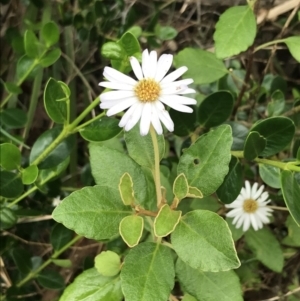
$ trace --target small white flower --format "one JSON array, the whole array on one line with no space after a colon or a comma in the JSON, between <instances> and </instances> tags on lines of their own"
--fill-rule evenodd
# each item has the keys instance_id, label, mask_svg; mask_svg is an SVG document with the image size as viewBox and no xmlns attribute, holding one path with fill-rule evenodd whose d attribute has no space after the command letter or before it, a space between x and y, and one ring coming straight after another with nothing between
<instances>
[{"instance_id":1,"label":"small white flower","mask_svg":"<svg viewBox=\"0 0 300 301\"><path fill-rule=\"evenodd\" d=\"M103 74L108 81L100 82L99 85L106 88L118 90L104 93L100 95L101 105L101 109L108 109L107 116L112 116L124 110L128 109L121 119L118 125L128 131L134 127L140 119L140 135L147 135L151 124L159 135L163 133L161 121L171 133L174 129L174 124L169 114L165 109L164 103L175 110L187 113L192 113L193 109L185 105L196 105L196 100L179 94L186 94L195 93L195 91L187 86L193 82L193 79L187 79L176 81L179 77L187 71L187 67L181 67L165 77L172 64L173 56L169 54L163 54L157 61L157 55L156 51L150 51L150 55L147 49L142 52L142 66L134 56L130 57L130 63L137 80L134 79L110 67L105 67Z\"/></svg>"},{"instance_id":2,"label":"small white flower","mask_svg":"<svg viewBox=\"0 0 300 301\"><path fill-rule=\"evenodd\" d=\"M268 192L263 192L264 188L263 184L258 190L258 183L254 183L251 188L249 181L245 181L245 188L243 187L239 195L235 201L230 204L224 206L228 208L234 208L230 211L225 216L233 218L232 224L236 224L236 228L240 228L243 223L243 232L247 231L250 227L251 224L255 231L259 229L263 228L263 224L269 223L270 221L268 217L271 215L272 209L266 206L270 201Z\"/></svg>"},{"instance_id":3,"label":"small white flower","mask_svg":"<svg viewBox=\"0 0 300 301\"><path fill-rule=\"evenodd\" d=\"M60 196L58 196L52 199L52 205L53 207L57 207L61 202Z\"/></svg>"}]
</instances>

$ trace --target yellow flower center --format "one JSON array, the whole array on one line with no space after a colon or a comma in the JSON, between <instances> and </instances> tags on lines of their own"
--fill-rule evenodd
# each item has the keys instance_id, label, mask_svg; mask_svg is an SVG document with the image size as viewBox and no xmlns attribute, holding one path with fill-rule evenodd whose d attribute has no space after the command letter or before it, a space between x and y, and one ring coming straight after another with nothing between
<instances>
[{"instance_id":1,"label":"yellow flower center","mask_svg":"<svg viewBox=\"0 0 300 301\"><path fill-rule=\"evenodd\" d=\"M134 90L135 93L139 100L144 103L149 102L153 102L157 100L160 94L161 90L159 83L152 79L144 79L140 81L139 81Z\"/></svg>"},{"instance_id":2,"label":"yellow flower center","mask_svg":"<svg viewBox=\"0 0 300 301\"><path fill-rule=\"evenodd\" d=\"M243 204L243 208L245 212L250 213L254 213L258 209L258 205L257 201L256 201L252 199L246 199Z\"/></svg>"}]
</instances>

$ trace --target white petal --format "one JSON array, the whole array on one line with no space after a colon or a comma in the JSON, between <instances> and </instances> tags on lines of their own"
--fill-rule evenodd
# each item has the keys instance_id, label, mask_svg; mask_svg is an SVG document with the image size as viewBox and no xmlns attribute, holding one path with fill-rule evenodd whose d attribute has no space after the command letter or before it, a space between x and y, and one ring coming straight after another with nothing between
<instances>
[{"instance_id":1,"label":"white petal","mask_svg":"<svg viewBox=\"0 0 300 301\"><path fill-rule=\"evenodd\" d=\"M253 227L256 232L258 230L258 226L257 219L254 214L252 214L248 215L250 216L250 220Z\"/></svg>"},{"instance_id":2,"label":"white petal","mask_svg":"<svg viewBox=\"0 0 300 301\"><path fill-rule=\"evenodd\" d=\"M250 227L250 217L248 213L247 215L245 215L244 223L243 224L243 231L246 232Z\"/></svg>"},{"instance_id":3,"label":"white petal","mask_svg":"<svg viewBox=\"0 0 300 301\"><path fill-rule=\"evenodd\" d=\"M159 82L166 74L170 68L172 64L173 59L173 55L168 54L165 54L161 55L158 61L157 65L157 69L155 77L155 80Z\"/></svg>"},{"instance_id":4,"label":"white petal","mask_svg":"<svg viewBox=\"0 0 300 301\"><path fill-rule=\"evenodd\" d=\"M177 104L192 105L196 105L197 103L198 102L194 99L187 97L179 95L167 95L163 96L163 99L167 100L165 101L170 101Z\"/></svg>"},{"instance_id":5,"label":"white petal","mask_svg":"<svg viewBox=\"0 0 300 301\"><path fill-rule=\"evenodd\" d=\"M150 73L150 58L149 53L147 49L145 49L142 54L142 69L144 76L144 78L148 78Z\"/></svg>"},{"instance_id":6,"label":"white petal","mask_svg":"<svg viewBox=\"0 0 300 301\"><path fill-rule=\"evenodd\" d=\"M130 59L130 63L133 71L135 75L139 80L143 79L143 75L141 67L138 61L135 57L131 56Z\"/></svg>"},{"instance_id":7,"label":"white petal","mask_svg":"<svg viewBox=\"0 0 300 301\"><path fill-rule=\"evenodd\" d=\"M181 94L194 94L197 92L195 90L190 88L187 88L180 93Z\"/></svg>"},{"instance_id":8,"label":"white petal","mask_svg":"<svg viewBox=\"0 0 300 301\"><path fill-rule=\"evenodd\" d=\"M187 86L183 85L179 85L177 86L173 86L165 88L162 89L161 94L162 95L178 94L182 94L183 91L186 90Z\"/></svg>"},{"instance_id":9,"label":"white petal","mask_svg":"<svg viewBox=\"0 0 300 301\"><path fill-rule=\"evenodd\" d=\"M258 199L258 198L262 193L264 189L264 185L261 185L259 189L257 190L255 194L253 194L253 199L256 199L254 200Z\"/></svg>"},{"instance_id":10,"label":"white petal","mask_svg":"<svg viewBox=\"0 0 300 301\"><path fill-rule=\"evenodd\" d=\"M254 199L254 195L255 195L257 190L258 184L256 181L252 186L251 189L251 198Z\"/></svg>"},{"instance_id":11,"label":"white petal","mask_svg":"<svg viewBox=\"0 0 300 301\"><path fill-rule=\"evenodd\" d=\"M268 191L267 193L266 191L262 193L260 197L257 201L260 203L265 202L268 198L269 196Z\"/></svg>"},{"instance_id":12,"label":"white petal","mask_svg":"<svg viewBox=\"0 0 300 301\"><path fill-rule=\"evenodd\" d=\"M236 208L232 210L227 213L226 214L227 217L235 217L236 215L240 215L242 212L243 214L243 212L242 208Z\"/></svg>"},{"instance_id":13,"label":"white petal","mask_svg":"<svg viewBox=\"0 0 300 301\"><path fill-rule=\"evenodd\" d=\"M255 214L255 215L258 228L259 229L263 228L263 223L260 218L260 216L256 214L257 212Z\"/></svg>"},{"instance_id":14,"label":"white petal","mask_svg":"<svg viewBox=\"0 0 300 301\"><path fill-rule=\"evenodd\" d=\"M142 112L144 105L145 104L137 103L135 110L132 114L132 118L130 119L129 120L125 126L125 131L128 131L132 129L137 123L140 120Z\"/></svg>"},{"instance_id":15,"label":"white petal","mask_svg":"<svg viewBox=\"0 0 300 301\"><path fill-rule=\"evenodd\" d=\"M122 111L123 111L132 105L138 102L138 100L134 97L130 98L127 98L125 99L120 103L114 106L107 111L107 116L111 116L116 114Z\"/></svg>"},{"instance_id":16,"label":"white petal","mask_svg":"<svg viewBox=\"0 0 300 301\"><path fill-rule=\"evenodd\" d=\"M187 86L195 81L192 79L183 79L185 80L181 80L168 83L161 83L161 87L162 89L167 88L174 86L176 87L179 86Z\"/></svg>"},{"instance_id":17,"label":"white petal","mask_svg":"<svg viewBox=\"0 0 300 301\"><path fill-rule=\"evenodd\" d=\"M100 95L100 99L102 102L114 100L128 98L126 97L131 97L135 96L135 93L132 91L111 91L103 93Z\"/></svg>"},{"instance_id":18,"label":"white petal","mask_svg":"<svg viewBox=\"0 0 300 301\"><path fill-rule=\"evenodd\" d=\"M240 219L237 221L236 226L237 229L240 228L243 223L244 223L246 215L244 214L242 215L241 215Z\"/></svg>"},{"instance_id":19,"label":"white petal","mask_svg":"<svg viewBox=\"0 0 300 301\"><path fill-rule=\"evenodd\" d=\"M140 134L143 136L147 135L149 131L150 127L151 119L152 112L151 103L145 103L143 109L141 117L140 126Z\"/></svg>"},{"instance_id":20,"label":"white petal","mask_svg":"<svg viewBox=\"0 0 300 301\"><path fill-rule=\"evenodd\" d=\"M151 51L150 54L149 58L150 62L149 76L150 78L154 78L156 74L157 68L157 52L155 51Z\"/></svg>"},{"instance_id":21,"label":"white petal","mask_svg":"<svg viewBox=\"0 0 300 301\"><path fill-rule=\"evenodd\" d=\"M260 219L263 223L269 223L270 221L268 217L262 212L259 210L255 212L257 213L256 214Z\"/></svg>"},{"instance_id":22,"label":"white petal","mask_svg":"<svg viewBox=\"0 0 300 301\"><path fill-rule=\"evenodd\" d=\"M158 116L161 121L170 132L173 132L174 130L174 124L171 118L170 117L169 113L165 110L159 110L159 109L157 110Z\"/></svg>"},{"instance_id":23,"label":"white petal","mask_svg":"<svg viewBox=\"0 0 300 301\"><path fill-rule=\"evenodd\" d=\"M250 182L246 180L245 183L246 198L251 198L251 187Z\"/></svg>"},{"instance_id":24,"label":"white petal","mask_svg":"<svg viewBox=\"0 0 300 301\"><path fill-rule=\"evenodd\" d=\"M131 91L133 90L133 86L131 85L121 83L105 81L106 82L100 82L99 85L100 86L111 89L126 90L131 90Z\"/></svg>"},{"instance_id":25,"label":"white petal","mask_svg":"<svg viewBox=\"0 0 300 301\"><path fill-rule=\"evenodd\" d=\"M238 221L242 216L243 215L237 215L233 218L232 223L233 225L237 223Z\"/></svg>"},{"instance_id":26,"label":"white petal","mask_svg":"<svg viewBox=\"0 0 300 301\"><path fill-rule=\"evenodd\" d=\"M152 106L152 111L151 122L158 135L160 135L164 132L163 131L160 120L159 119L156 107L153 103Z\"/></svg>"},{"instance_id":27,"label":"white petal","mask_svg":"<svg viewBox=\"0 0 300 301\"><path fill-rule=\"evenodd\" d=\"M170 107L176 110L181 112L192 113L193 111L193 109L184 105L174 102L171 100L172 96L166 97L162 97L161 95L160 100L161 101Z\"/></svg>"},{"instance_id":28,"label":"white petal","mask_svg":"<svg viewBox=\"0 0 300 301\"><path fill-rule=\"evenodd\" d=\"M132 117L132 114L133 116L135 109L136 111L136 107L140 104L139 103L135 103L137 104L132 105L125 113L122 117L119 123L120 128L121 127L124 127Z\"/></svg>"},{"instance_id":29,"label":"white petal","mask_svg":"<svg viewBox=\"0 0 300 301\"><path fill-rule=\"evenodd\" d=\"M104 102L101 102L100 107L102 109L110 109L110 108L123 102L125 100L123 99L115 99L113 100L108 101Z\"/></svg>"},{"instance_id":30,"label":"white petal","mask_svg":"<svg viewBox=\"0 0 300 301\"><path fill-rule=\"evenodd\" d=\"M108 79L111 81L125 83L131 85L136 85L137 82L132 78L110 67L105 67L104 70L103 75ZM109 79L114 79L112 80Z\"/></svg>"},{"instance_id":31,"label":"white petal","mask_svg":"<svg viewBox=\"0 0 300 301\"><path fill-rule=\"evenodd\" d=\"M184 66L182 67L181 67L171 73L164 78L163 79L161 82L162 83L168 83L172 82L178 78L188 70L188 68Z\"/></svg>"}]
</instances>

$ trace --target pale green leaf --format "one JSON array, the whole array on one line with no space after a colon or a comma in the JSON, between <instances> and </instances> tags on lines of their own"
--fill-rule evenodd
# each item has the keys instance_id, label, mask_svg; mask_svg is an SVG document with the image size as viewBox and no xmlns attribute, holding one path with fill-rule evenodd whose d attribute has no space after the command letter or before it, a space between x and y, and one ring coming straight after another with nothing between
<instances>
[{"instance_id":1,"label":"pale green leaf","mask_svg":"<svg viewBox=\"0 0 300 301\"><path fill-rule=\"evenodd\" d=\"M144 224L144 219L140 216L135 215L132 215L124 217L120 223L119 230L120 234L127 245L132 248L138 244L143 232Z\"/></svg>"},{"instance_id":2,"label":"pale green leaf","mask_svg":"<svg viewBox=\"0 0 300 301\"><path fill-rule=\"evenodd\" d=\"M95 257L95 267L99 273L103 275L104 276L110 277L114 276L118 274L121 268L121 264L119 255L117 253L107 250L109 251L103 251Z\"/></svg>"}]
</instances>

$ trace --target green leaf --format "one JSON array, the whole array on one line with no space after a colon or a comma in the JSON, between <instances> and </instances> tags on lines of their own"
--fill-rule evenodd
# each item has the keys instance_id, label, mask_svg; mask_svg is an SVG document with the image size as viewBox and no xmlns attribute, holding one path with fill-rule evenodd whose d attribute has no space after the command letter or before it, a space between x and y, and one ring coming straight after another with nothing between
<instances>
[{"instance_id":1,"label":"green leaf","mask_svg":"<svg viewBox=\"0 0 300 301\"><path fill-rule=\"evenodd\" d=\"M230 230L234 241L236 241L241 238L244 234L244 232L242 228L243 227L237 228L236 227L233 223L232 224L233 218L230 218L226 217L226 221L228 226Z\"/></svg>"},{"instance_id":2,"label":"green leaf","mask_svg":"<svg viewBox=\"0 0 300 301\"><path fill-rule=\"evenodd\" d=\"M11 256L18 270L24 275L26 275L31 272L32 269L31 256L28 250L27 249L19 248L14 248L11 252Z\"/></svg>"},{"instance_id":3,"label":"green leaf","mask_svg":"<svg viewBox=\"0 0 300 301\"><path fill-rule=\"evenodd\" d=\"M253 251L257 259L270 269L278 273L282 272L284 261L283 253L281 249L278 241L272 232L268 228L264 228L254 232L253 228L245 233L245 240L250 249Z\"/></svg>"},{"instance_id":4,"label":"green leaf","mask_svg":"<svg viewBox=\"0 0 300 301\"><path fill-rule=\"evenodd\" d=\"M68 228L73 230L80 235L97 240L109 239L118 235L119 233L119 223L124 217L132 214L131 209L123 205L118 191L106 186L96 186L92 187L86 187L80 190L74 192L64 199L60 205L53 210L53 217L56 221L64 224Z\"/></svg>"},{"instance_id":5,"label":"green leaf","mask_svg":"<svg viewBox=\"0 0 300 301\"><path fill-rule=\"evenodd\" d=\"M259 164L259 174L262 180L269 186L277 189L281 188L280 177L280 169L277 167L272 166L265 164Z\"/></svg>"},{"instance_id":6,"label":"green leaf","mask_svg":"<svg viewBox=\"0 0 300 301\"><path fill-rule=\"evenodd\" d=\"M66 288L63 293L59 300L60 301L69 301L73 300L80 301L123 301L123 296L121 288L121 283L118 277L107 277L100 274L98 272L94 267L85 271L76 277L75 281Z\"/></svg>"},{"instance_id":7,"label":"green leaf","mask_svg":"<svg viewBox=\"0 0 300 301\"><path fill-rule=\"evenodd\" d=\"M141 27L139 26L133 26L131 27L127 30L127 31L131 33L137 38L138 38L142 35L142 31L143 32Z\"/></svg>"},{"instance_id":8,"label":"green leaf","mask_svg":"<svg viewBox=\"0 0 300 301\"><path fill-rule=\"evenodd\" d=\"M24 42L25 52L28 57L35 59L35 58L39 58L39 42L36 36L32 30L26 30L25 34L24 35Z\"/></svg>"},{"instance_id":9,"label":"green leaf","mask_svg":"<svg viewBox=\"0 0 300 301\"><path fill-rule=\"evenodd\" d=\"M0 145L0 165L1 165L3 169L9 170L13 170L16 169L20 166L21 162L21 154L19 148L14 145L10 143L4 143Z\"/></svg>"},{"instance_id":10,"label":"green leaf","mask_svg":"<svg viewBox=\"0 0 300 301\"><path fill-rule=\"evenodd\" d=\"M236 157L232 157L230 162L229 165L229 171L227 175L226 175L222 184L217 190L217 194L219 198L223 203L228 204L234 201L238 196L242 188L243 184L243 180L242 167L239 161Z\"/></svg>"},{"instance_id":11,"label":"green leaf","mask_svg":"<svg viewBox=\"0 0 300 301\"><path fill-rule=\"evenodd\" d=\"M255 16L253 12L249 6L235 6L228 9L220 16L219 20L216 25L216 30L214 34L216 57L223 59L238 54L243 51L247 50L247 48L253 44L256 34L256 21Z\"/></svg>"},{"instance_id":12,"label":"green leaf","mask_svg":"<svg viewBox=\"0 0 300 301\"><path fill-rule=\"evenodd\" d=\"M121 196L122 202L123 200L124 205L130 205L135 203L134 192L133 188L133 184L131 176L127 173L126 173L120 178L119 191Z\"/></svg>"},{"instance_id":13,"label":"green leaf","mask_svg":"<svg viewBox=\"0 0 300 301\"><path fill-rule=\"evenodd\" d=\"M155 164L154 155L154 148L150 132L145 136L141 136L139 130L139 125L137 125L129 131L124 132L124 136L128 151L131 158L136 161L139 165L147 167L153 169ZM156 138L158 143L159 153L159 158L162 159L165 151L165 141L163 135L157 135L155 131Z\"/></svg>"},{"instance_id":14,"label":"green leaf","mask_svg":"<svg viewBox=\"0 0 300 301\"><path fill-rule=\"evenodd\" d=\"M227 120L230 116L233 107L234 101L231 93L227 91L218 91L206 97L201 103L198 110L198 119L200 124L208 128L217 126L221 124Z\"/></svg>"},{"instance_id":15,"label":"green leaf","mask_svg":"<svg viewBox=\"0 0 300 301\"><path fill-rule=\"evenodd\" d=\"M272 93L271 100L268 104L267 110L268 114L269 117L273 116L277 116L281 114L284 110L285 106L285 100L283 92L279 90L277 90Z\"/></svg>"},{"instance_id":16,"label":"green leaf","mask_svg":"<svg viewBox=\"0 0 300 301\"><path fill-rule=\"evenodd\" d=\"M95 257L95 267L99 273L103 275L104 276L111 277L116 275L120 272L121 266L120 258L118 254L114 252L107 250L109 251L103 251Z\"/></svg>"},{"instance_id":17,"label":"green leaf","mask_svg":"<svg viewBox=\"0 0 300 301\"><path fill-rule=\"evenodd\" d=\"M155 236L160 237L164 237L172 233L179 222L182 212L180 211L176 211L172 210L168 204L164 204L160 209L154 221L154 230Z\"/></svg>"},{"instance_id":18,"label":"green leaf","mask_svg":"<svg viewBox=\"0 0 300 301\"><path fill-rule=\"evenodd\" d=\"M152 202L152 200L148 198L147 188L146 190L147 184L146 179L140 166L127 155L111 148L107 147L103 145L99 145L91 143L89 146L90 156L90 160L92 171L92 173L96 183L105 186L110 187L118 191L118 187L120 179L126 171L131 177L133 182L133 189L135 192L135 197L136 201L140 204L147 210Z\"/></svg>"},{"instance_id":19,"label":"green leaf","mask_svg":"<svg viewBox=\"0 0 300 301\"><path fill-rule=\"evenodd\" d=\"M173 259L171 249L161 244L147 242L141 244L130 250L128 254L125 258L121 273L122 289L126 300L135 301L166 301L169 297L171 290L174 285L174 277L175 275Z\"/></svg>"},{"instance_id":20,"label":"green leaf","mask_svg":"<svg viewBox=\"0 0 300 301\"><path fill-rule=\"evenodd\" d=\"M72 266L72 261L68 259L51 259L51 262L57 266L59 267L66 268L71 268Z\"/></svg>"},{"instance_id":21,"label":"green leaf","mask_svg":"<svg viewBox=\"0 0 300 301\"><path fill-rule=\"evenodd\" d=\"M239 267L240 263L236 253L230 230L224 219L217 214L206 210L195 210L183 216L175 230L171 235L171 240L173 247L179 258L192 267L197 268L203 271L208 271L212 272L225 271Z\"/></svg>"},{"instance_id":22,"label":"green leaf","mask_svg":"<svg viewBox=\"0 0 300 301\"><path fill-rule=\"evenodd\" d=\"M299 62L300 62L300 55L299 51L300 47L300 37L294 36L293 36L284 40L284 41L288 47L290 52L291 52L292 56Z\"/></svg>"},{"instance_id":23,"label":"green leaf","mask_svg":"<svg viewBox=\"0 0 300 301\"><path fill-rule=\"evenodd\" d=\"M193 296L198 300L205 301L214 301L218 300L227 301L243 301L241 287L238 276L232 271L227 271L215 273L211 272L204 272L199 269L195 269L186 264L179 259L176 264L176 274L178 279L184 290Z\"/></svg>"},{"instance_id":24,"label":"green leaf","mask_svg":"<svg viewBox=\"0 0 300 301\"><path fill-rule=\"evenodd\" d=\"M68 167L70 161L70 157L67 157L64 161L58 164L57 166L47 169L40 170L39 177L38 181L39 180L41 182L47 182L49 179L57 177L60 174Z\"/></svg>"},{"instance_id":25,"label":"green leaf","mask_svg":"<svg viewBox=\"0 0 300 301\"><path fill-rule=\"evenodd\" d=\"M16 198L22 194L23 190L23 185L19 175L13 172L0 170L0 195L5 198L11 199Z\"/></svg>"},{"instance_id":26,"label":"green leaf","mask_svg":"<svg viewBox=\"0 0 300 301\"><path fill-rule=\"evenodd\" d=\"M22 170L22 181L24 185L29 185L35 182L38 176L39 171L37 166L35 165L31 165L26 168Z\"/></svg>"},{"instance_id":27,"label":"green leaf","mask_svg":"<svg viewBox=\"0 0 300 301\"><path fill-rule=\"evenodd\" d=\"M54 48L48 52L39 60L39 64L43 67L45 68L48 67L52 65L60 58L61 54L61 50L58 48Z\"/></svg>"},{"instance_id":28,"label":"green leaf","mask_svg":"<svg viewBox=\"0 0 300 301\"><path fill-rule=\"evenodd\" d=\"M299 203L300 197L300 186L296 179L295 174L292 172L288 170L283 170L281 173L281 187L283 196L287 207L296 223L300 226L300 201Z\"/></svg>"},{"instance_id":29,"label":"green leaf","mask_svg":"<svg viewBox=\"0 0 300 301\"><path fill-rule=\"evenodd\" d=\"M57 223L53 228L51 232L50 241L52 245L54 250L59 250L72 240L74 233L74 232L64 226L64 225Z\"/></svg>"},{"instance_id":30,"label":"green leaf","mask_svg":"<svg viewBox=\"0 0 300 301\"><path fill-rule=\"evenodd\" d=\"M54 80L56 79L50 78L47 83L44 92L44 105L48 115L55 122L61 124L65 123L67 120L67 113L68 99L68 95L66 95L65 91L59 81Z\"/></svg>"},{"instance_id":31,"label":"green leaf","mask_svg":"<svg viewBox=\"0 0 300 301\"><path fill-rule=\"evenodd\" d=\"M119 121L117 119L111 118L104 116L102 118L91 123L82 129L80 131L80 135L86 140L92 142L96 142L108 140L118 135L122 130L123 129L118 126Z\"/></svg>"},{"instance_id":32,"label":"green leaf","mask_svg":"<svg viewBox=\"0 0 300 301\"><path fill-rule=\"evenodd\" d=\"M185 293L183 297L182 301L197 301L194 297L186 293Z\"/></svg>"},{"instance_id":33,"label":"green leaf","mask_svg":"<svg viewBox=\"0 0 300 301\"><path fill-rule=\"evenodd\" d=\"M64 283L64 279L57 271L51 270L44 270L40 272L37 277L37 282L42 286L45 288L50 289L56 290L63 289L65 285Z\"/></svg>"},{"instance_id":34,"label":"green leaf","mask_svg":"<svg viewBox=\"0 0 300 301\"><path fill-rule=\"evenodd\" d=\"M18 60L17 65L16 73L17 77L19 80L24 78L25 79L34 75L36 68L27 75L29 69L31 69L33 65L36 65L35 59L34 59L30 57L25 54Z\"/></svg>"},{"instance_id":35,"label":"green leaf","mask_svg":"<svg viewBox=\"0 0 300 301\"><path fill-rule=\"evenodd\" d=\"M171 40L175 38L176 37L178 33L176 29L174 27L168 26L160 26L158 23L155 27L155 28L154 32L157 37L163 41L167 40Z\"/></svg>"},{"instance_id":36,"label":"green leaf","mask_svg":"<svg viewBox=\"0 0 300 301\"><path fill-rule=\"evenodd\" d=\"M0 221L1 219L0 227L0 231L8 229L12 227L16 224L17 220L17 216L15 215L14 211L9 208L5 207L0 210Z\"/></svg>"},{"instance_id":37,"label":"green leaf","mask_svg":"<svg viewBox=\"0 0 300 301\"><path fill-rule=\"evenodd\" d=\"M135 54L140 52L140 45L137 39L132 33L128 32L127 32L123 34L121 38L118 42L125 51L127 55L127 56L131 56Z\"/></svg>"},{"instance_id":38,"label":"green leaf","mask_svg":"<svg viewBox=\"0 0 300 301\"><path fill-rule=\"evenodd\" d=\"M205 196L209 195L216 191L217 189L222 183L229 169L228 165L231 158L230 150L232 142L231 129L228 125L222 125L206 134L202 135L198 140L187 149L184 152L179 161L178 168L178 174L183 173L186 175L189 185L198 188L203 194ZM211 155L213 152L214 156Z\"/></svg>"},{"instance_id":39,"label":"green leaf","mask_svg":"<svg viewBox=\"0 0 300 301\"><path fill-rule=\"evenodd\" d=\"M66 159L70 154L74 145L74 137L72 134L56 146L53 151L51 151L47 157L38 165L39 169L47 169L55 167ZM51 129L44 132L36 141L33 146L31 150L30 157L30 163L32 164L43 152L57 137L61 133L61 129L58 127L56 127Z\"/></svg>"},{"instance_id":40,"label":"green leaf","mask_svg":"<svg viewBox=\"0 0 300 301\"><path fill-rule=\"evenodd\" d=\"M203 198L203 194L198 188L189 186L189 188L188 192L187 197L196 198Z\"/></svg>"},{"instance_id":41,"label":"green leaf","mask_svg":"<svg viewBox=\"0 0 300 301\"><path fill-rule=\"evenodd\" d=\"M271 117L258 122L252 127L250 131L256 131L266 139L266 146L260 156L264 156L268 157L273 155L284 149L292 140L295 132L295 128L294 124L292 120L286 117Z\"/></svg>"},{"instance_id":42,"label":"green leaf","mask_svg":"<svg viewBox=\"0 0 300 301\"><path fill-rule=\"evenodd\" d=\"M144 221L142 217L140 216L135 215L132 215L124 217L120 223L119 230L120 234L124 241L128 246L132 248L138 244L141 238L144 226Z\"/></svg>"},{"instance_id":43,"label":"green leaf","mask_svg":"<svg viewBox=\"0 0 300 301\"><path fill-rule=\"evenodd\" d=\"M177 120L174 124L174 134L181 137L186 136L190 134L195 130L197 121L197 110L194 109L193 112L188 114L177 111L173 109L170 109L169 113L172 120Z\"/></svg>"},{"instance_id":44,"label":"green leaf","mask_svg":"<svg viewBox=\"0 0 300 301\"><path fill-rule=\"evenodd\" d=\"M181 199L185 198L188 193L189 189L188 183L185 175L183 174L185 173L180 173L176 178L173 184L173 193L178 200L183 200Z\"/></svg>"},{"instance_id":45,"label":"green leaf","mask_svg":"<svg viewBox=\"0 0 300 301\"><path fill-rule=\"evenodd\" d=\"M7 108L0 113L1 121L5 126L12 129L23 128L27 122L27 115L23 110L15 108Z\"/></svg>"},{"instance_id":46,"label":"green leaf","mask_svg":"<svg viewBox=\"0 0 300 301\"><path fill-rule=\"evenodd\" d=\"M288 216L286 221L285 224L287 226L288 230L288 236L287 236L280 242L282 243L289 246L296 247L300 247L300 228L295 222L291 216Z\"/></svg>"},{"instance_id":47,"label":"green leaf","mask_svg":"<svg viewBox=\"0 0 300 301\"><path fill-rule=\"evenodd\" d=\"M15 94L17 95L22 93L23 92L21 88L17 85L13 83L7 82L4 83L5 90L9 93Z\"/></svg>"},{"instance_id":48,"label":"green leaf","mask_svg":"<svg viewBox=\"0 0 300 301\"><path fill-rule=\"evenodd\" d=\"M216 58L215 54L200 49L186 48L179 52L174 58L174 64L176 68L183 66L187 66L188 70L183 76L183 78L193 78L195 84L202 84L214 82L228 73L227 69L222 61ZM198 71L201 70L201 72Z\"/></svg>"},{"instance_id":49,"label":"green leaf","mask_svg":"<svg viewBox=\"0 0 300 301\"><path fill-rule=\"evenodd\" d=\"M238 123L239 122L234 122L230 121L225 123L231 126L232 131L233 141L232 145L231 150L243 150L244 148L244 143L249 131L248 128L243 125Z\"/></svg>"},{"instance_id":50,"label":"green leaf","mask_svg":"<svg viewBox=\"0 0 300 301\"><path fill-rule=\"evenodd\" d=\"M47 23L42 27L41 32L41 36L45 43L47 47L49 47L57 43L59 39L59 29L56 23L52 21Z\"/></svg>"},{"instance_id":51,"label":"green leaf","mask_svg":"<svg viewBox=\"0 0 300 301\"><path fill-rule=\"evenodd\" d=\"M265 148L267 143L265 138L255 131L250 131L246 139L244 147L244 157L248 160L253 160L261 154Z\"/></svg>"},{"instance_id":52,"label":"green leaf","mask_svg":"<svg viewBox=\"0 0 300 301\"><path fill-rule=\"evenodd\" d=\"M115 42L108 42L104 44L103 45L101 49L101 55L105 58L107 58L111 60L122 60L126 55L126 53L122 46L119 43Z\"/></svg>"}]
</instances>

